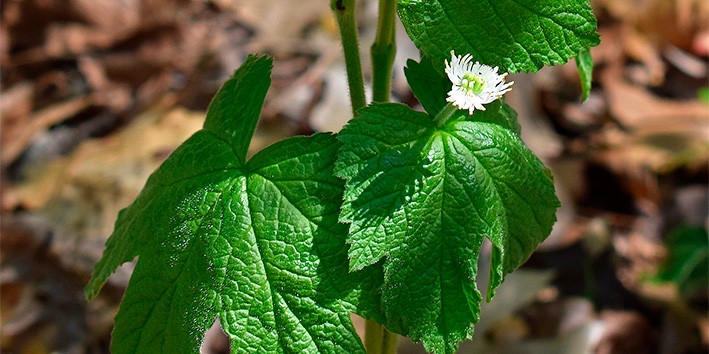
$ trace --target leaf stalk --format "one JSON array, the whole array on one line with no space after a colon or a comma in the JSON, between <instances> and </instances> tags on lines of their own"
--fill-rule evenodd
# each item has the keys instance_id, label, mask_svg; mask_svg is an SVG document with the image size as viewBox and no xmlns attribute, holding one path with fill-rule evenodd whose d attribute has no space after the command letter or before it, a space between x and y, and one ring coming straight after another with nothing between
<instances>
[{"instance_id":1,"label":"leaf stalk","mask_svg":"<svg viewBox=\"0 0 709 354\"><path fill-rule=\"evenodd\" d=\"M434 118L434 121L439 128L444 126L455 114L458 110L458 108L449 102L441 110Z\"/></svg>"},{"instance_id":2,"label":"leaf stalk","mask_svg":"<svg viewBox=\"0 0 709 354\"><path fill-rule=\"evenodd\" d=\"M376 36L371 48L371 53L373 76L373 102L386 102L390 100L392 68L396 53L395 30L396 0L379 0L379 6L378 23Z\"/></svg>"}]
</instances>

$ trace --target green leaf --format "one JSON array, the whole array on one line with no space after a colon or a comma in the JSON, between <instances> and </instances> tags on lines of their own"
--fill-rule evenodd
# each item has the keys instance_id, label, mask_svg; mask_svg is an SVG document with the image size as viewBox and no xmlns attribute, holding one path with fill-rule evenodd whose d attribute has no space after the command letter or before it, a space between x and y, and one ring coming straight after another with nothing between
<instances>
[{"instance_id":1,"label":"green leaf","mask_svg":"<svg viewBox=\"0 0 709 354\"><path fill-rule=\"evenodd\" d=\"M446 99L447 94L451 89L452 83L435 70L430 59L424 56L419 63L409 58L405 67L404 72L411 90L419 101L425 110L435 116L447 104Z\"/></svg>"},{"instance_id":2,"label":"green leaf","mask_svg":"<svg viewBox=\"0 0 709 354\"><path fill-rule=\"evenodd\" d=\"M409 35L418 47L441 69L445 59L449 59L451 50L460 55L471 53L478 62L497 67L509 72L535 72L545 65L562 64L590 47L599 44L599 37L596 32L596 20L586 0L398 0L399 15Z\"/></svg>"},{"instance_id":3,"label":"green leaf","mask_svg":"<svg viewBox=\"0 0 709 354\"><path fill-rule=\"evenodd\" d=\"M85 291L90 299L95 296L106 279L119 265L138 256L136 267L116 318L111 348L113 353L197 353L204 333L217 317L231 341L233 353L297 352L314 353L360 353L364 350L349 318L357 297L364 296L356 286L358 279L347 270L346 226L337 222L344 183L331 173L339 144L332 134L286 139L263 150L246 163L245 156L270 81L271 59L251 56L219 92L210 107L204 128L179 147L151 177L137 200L120 213L114 231Z\"/></svg>"},{"instance_id":4,"label":"green leaf","mask_svg":"<svg viewBox=\"0 0 709 354\"><path fill-rule=\"evenodd\" d=\"M676 283L682 295L689 298L694 295L699 295L706 294L707 288L707 283L709 283L709 236L706 230L702 227L696 227L684 226L676 229L671 232L667 240L669 257L659 273L659 279Z\"/></svg>"},{"instance_id":5,"label":"green leaf","mask_svg":"<svg viewBox=\"0 0 709 354\"><path fill-rule=\"evenodd\" d=\"M342 221L351 223L348 239L351 270L363 269L383 259L384 281L382 288L382 309L387 327L424 342L426 349L451 354L459 342L472 335L472 323L477 322L481 298L475 283L478 257L484 238L491 239L496 251L488 294L498 286L504 276L525 261L540 242L547 237L555 220L555 210L558 206L551 177L546 168L523 144L516 133L500 124L477 120L478 113L465 120L455 119L439 129L426 113L416 112L401 104L375 104L359 111L359 117L351 121L337 137L343 142L334 172L346 180L345 199L341 215Z\"/></svg>"},{"instance_id":6,"label":"green leaf","mask_svg":"<svg viewBox=\"0 0 709 354\"><path fill-rule=\"evenodd\" d=\"M518 121L517 112L505 103L503 99L499 99L487 105L485 111L479 111L475 113L472 119L479 122L485 122L499 125L514 132L518 136L521 132L521 127ZM464 111L461 111L468 117L471 116Z\"/></svg>"},{"instance_id":7,"label":"green leaf","mask_svg":"<svg viewBox=\"0 0 709 354\"><path fill-rule=\"evenodd\" d=\"M697 97L699 101L705 103L705 104L709 104L709 87L702 87L700 88L699 88L697 93Z\"/></svg>"},{"instance_id":8,"label":"green leaf","mask_svg":"<svg viewBox=\"0 0 709 354\"><path fill-rule=\"evenodd\" d=\"M577 55L576 60L576 64L579 71L581 84L582 88L582 100L585 101L588 97L590 93L592 86L593 61L591 55L590 50L586 49Z\"/></svg>"}]
</instances>

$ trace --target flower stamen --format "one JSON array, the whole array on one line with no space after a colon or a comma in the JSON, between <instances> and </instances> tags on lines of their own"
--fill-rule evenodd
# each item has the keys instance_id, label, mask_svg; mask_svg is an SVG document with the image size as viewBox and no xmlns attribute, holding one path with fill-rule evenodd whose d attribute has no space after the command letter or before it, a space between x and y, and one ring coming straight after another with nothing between
<instances>
[{"instance_id":1,"label":"flower stamen","mask_svg":"<svg viewBox=\"0 0 709 354\"><path fill-rule=\"evenodd\" d=\"M474 75L470 73L466 73L463 77L461 81L461 87L466 93L470 93L478 95L482 92L485 82L483 78Z\"/></svg>"}]
</instances>

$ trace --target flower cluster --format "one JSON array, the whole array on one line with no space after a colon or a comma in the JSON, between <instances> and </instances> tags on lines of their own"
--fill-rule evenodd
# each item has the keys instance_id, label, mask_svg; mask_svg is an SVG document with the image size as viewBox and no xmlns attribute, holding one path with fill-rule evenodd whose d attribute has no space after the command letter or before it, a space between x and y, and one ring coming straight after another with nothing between
<instances>
[{"instance_id":1,"label":"flower cluster","mask_svg":"<svg viewBox=\"0 0 709 354\"><path fill-rule=\"evenodd\" d=\"M482 64L478 62L473 63L471 53L464 56L457 56L451 50L451 62L445 61L446 66L445 71L453 85L451 90L448 94L447 101L461 109L468 110L471 115L476 109L481 110L485 110L484 104L490 103L498 99L507 92L511 90L511 86L514 82L504 82L507 73L502 74L498 74L498 68Z\"/></svg>"}]
</instances>

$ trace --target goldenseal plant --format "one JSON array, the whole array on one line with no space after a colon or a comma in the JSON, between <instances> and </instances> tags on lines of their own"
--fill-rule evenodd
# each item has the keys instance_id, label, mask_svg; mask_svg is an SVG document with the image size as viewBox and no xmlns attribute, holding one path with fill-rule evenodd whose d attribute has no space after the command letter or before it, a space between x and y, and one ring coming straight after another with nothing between
<instances>
[{"instance_id":1,"label":"goldenseal plant","mask_svg":"<svg viewBox=\"0 0 709 354\"><path fill-rule=\"evenodd\" d=\"M218 319L231 344L231 353L395 353L397 335L407 336L434 353L455 353L459 343L472 335L483 297L476 283L478 258L485 238L492 243L490 279L484 297L489 302L506 275L524 263L551 230L559 204L550 172L520 139L516 112L503 100L513 83L505 81L507 73L535 72L545 65L558 65L575 58L581 77L583 98L590 88L592 64L589 48L599 43L595 18L586 0L511 0L507 1L453 0L380 0L377 33L371 47L373 102L366 103L357 33L355 0L331 0L331 8L338 21L346 64L353 119L338 133L320 133L281 140L246 160L246 154L270 83L271 57L250 55L212 100L202 129L182 144L150 177L137 199L119 213L115 228L84 292L91 300L119 265L138 259L115 321L111 345L112 353L197 353L207 329ZM389 100L393 60L396 51L395 18L397 14L422 54L419 61L409 60L403 73L425 112ZM351 312L367 319L363 344L350 321Z\"/></svg>"}]
</instances>

